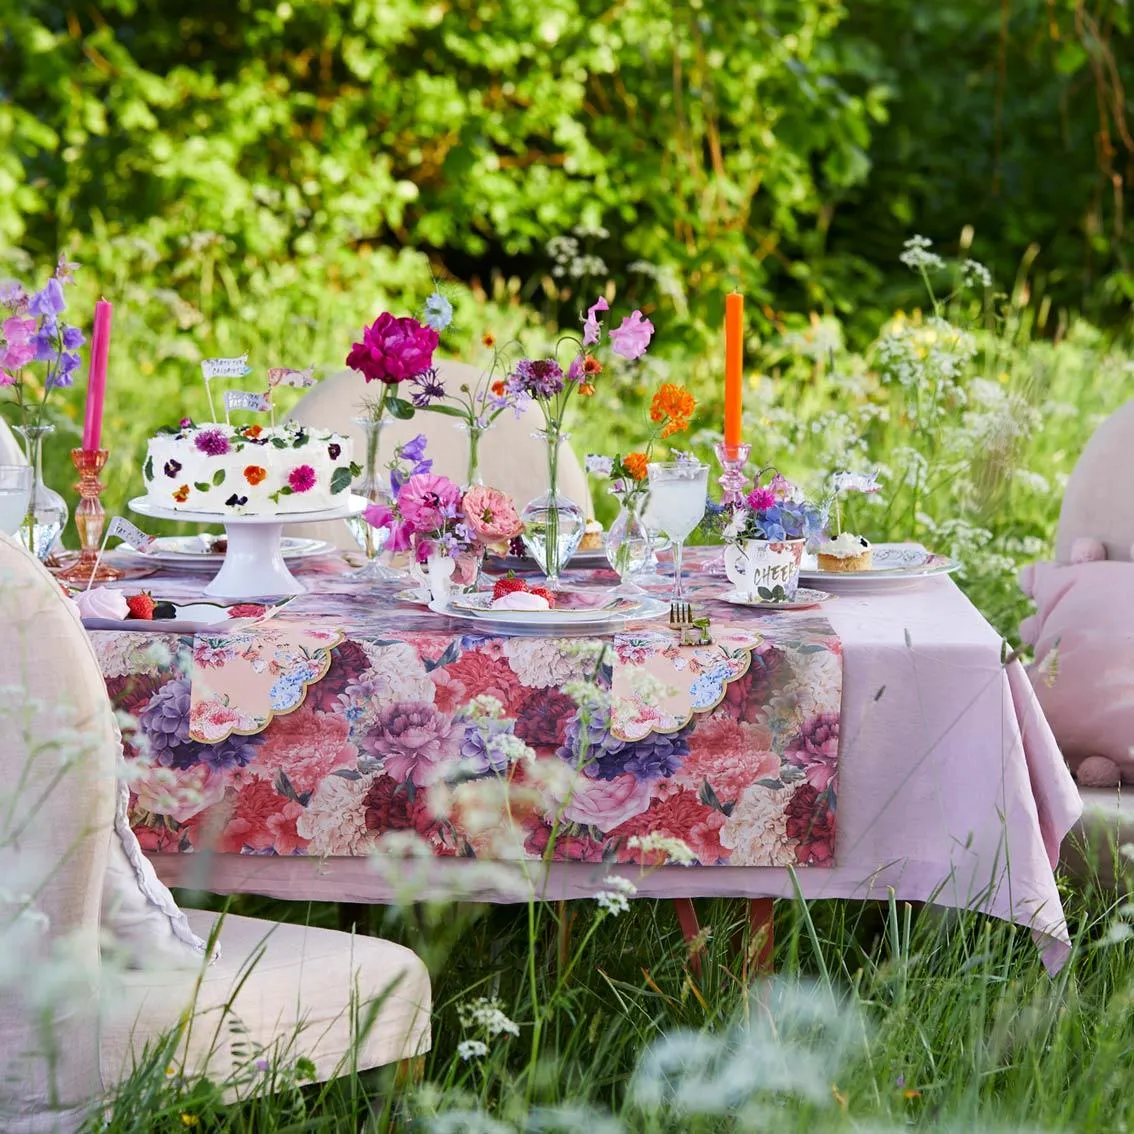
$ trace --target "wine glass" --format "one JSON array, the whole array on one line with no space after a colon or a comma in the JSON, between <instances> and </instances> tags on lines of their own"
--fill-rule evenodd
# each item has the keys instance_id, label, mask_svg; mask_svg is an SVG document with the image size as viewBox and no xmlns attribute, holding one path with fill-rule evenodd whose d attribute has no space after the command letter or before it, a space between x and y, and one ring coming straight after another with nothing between
<instances>
[{"instance_id":1,"label":"wine glass","mask_svg":"<svg viewBox=\"0 0 1134 1134\"><path fill-rule=\"evenodd\" d=\"M10 535L16 533L26 518L33 480L33 471L31 465L0 465L0 531Z\"/></svg>"},{"instance_id":2,"label":"wine glass","mask_svg":"<svg viewBox=\"0 0 1134 1134\"><path fill-rule=\"evenodd\" d=\"M661 463L652 463L647 467L651 494L650 507L652 519L660 530L666 533L673 543L674 587L672 601L684 600L686 595L682 577L682 556L684 542L702 520L706 509L708 478L708 466L695 460Z\"/></svg>"}]
</instances>

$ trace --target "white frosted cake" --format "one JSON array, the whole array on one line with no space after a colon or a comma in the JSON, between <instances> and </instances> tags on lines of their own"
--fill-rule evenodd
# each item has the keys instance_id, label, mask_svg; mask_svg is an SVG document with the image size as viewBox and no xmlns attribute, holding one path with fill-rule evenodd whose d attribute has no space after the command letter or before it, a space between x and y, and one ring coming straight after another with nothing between
<instances>
[{"instance_id":1,"label":"white frosted cake","mask_svg":"<svg viewBox=\"0 0 1134 1134\"><path fill-rule=\"evenodd\" d=\"M327 510L346 503L352 479L361 471L352 461L352 442L347 436L290 423L276 427L208 423L195 425L185 420L179 428L160 433L149 441L142 473L150 502L177 510L230 514L276 514Z\"/></svg>"}]
</instances>

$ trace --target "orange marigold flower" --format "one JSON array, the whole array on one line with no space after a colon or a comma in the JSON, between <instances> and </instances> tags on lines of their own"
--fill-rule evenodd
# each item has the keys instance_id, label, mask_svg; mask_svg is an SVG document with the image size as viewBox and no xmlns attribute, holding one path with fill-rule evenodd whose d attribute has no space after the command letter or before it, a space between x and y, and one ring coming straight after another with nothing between
<instances>
[{"instance_id":1,"label":"orange marigold flower","mask_svg":"<svg viewBox=\"0 0 1134 1134\"><path fill-rule=\"evenodd\" d=\"M603 369L601 362L591 354L587 354L584 358L583 365L583 373L593 376L601 373Z\"/></svg>"},{"instance_id":2,"label":"orange marigold flower","mask_svg":"<svg viewBox=\"0 0 1134 1134\"><path fill-rule=\"evenodd\" d=\"M267 474L266 470L260 466L250 465L243 469L243 475L250 485L256 485L262 482L266 478Z\"/></svg>"},{"instance_id":3,"label":"orange marigold flower","mask_svg":"<svg viewBox=\"0 0 1134 1134\"><path fill-rule=\"evenodd\" d=\"M580 396L587 397L592 396L595 392L595 386L591 383L581 383L578 388L578 392Z\"/></svg>"},{"instance_id":4,"label":"orange marigold flower","mask_svg":"<svg viewBox=\"0 0 1134 1134\"><path fill-rule=\"evenodd\" d=\"M633 452L622 458L622 463L629 476L636 481L640 481L646 478L648 461L645 453L639 452Z\"/></svg>"},{"instance_id":5,"label":"orange marigold flower","mask_svg":"<svg viewBox=\"0 0 1134 1134\"><path fill-rule=\"evenodd\" d=\"M482 336L482 344L487 348L491 348L495 346L496 342L495 336L490 332L485 332Z\"/></svg>"},{"instance_id":6,"label":"orange marigold flower","mask_svg":"<svg viewBox=\"0 0 1134 1134\"><path fill-rule=\"evenodd\" d=\"M495 396L500 397L504 395L506 388L506 384L504 380L495 380L491 386L491 391Z\"/></svg>"},{"instance_id":7,"label":"orange marigold flower","mask_svg":"<svg viewBox=\"0 0 1134 1134\"><path fill-rule=\"evenodd\" d=\"M689 428L689 423L688 419L671 418L662 430L660 435L661 439L667 438L677 433L682 432Z\"/></svg>"},{"instance_id":8,"label":"orange marigold flower","mask_svg":"<svg viewBox=\"0 0 1134 1134\"><path fill-rule=\"evenodd\" d=\"M263 427L257 424L244 426L240 432L247 437L253 439L259 438L263 431Z\"/></svg>"},{"instance_id":9,"label":"orange marigold flower","mask_svg":"<svg viewBox=\"0 0 1134 1134\"><path fill-rule=\"evenodd\" d=\"M651 402L650 417L654 422L675 421L683 423L675 429L670 429L668 433L663 432L663 436L685 429L696 407L696 401L690 392L685 388L672 383L664 383L655 394Z\"/></svg>"},{"instance_id":10,"label":"orange marigold flower","mask_svg":"<svg viewBox=\"0 0 1134 1134\"><path fill-rule=\"evenodd\" d=\"M173 499L177 502L185 502L188 498L190 491L188 484L183 484L176 489L172 494Z\"/></svg>"}]
</instances>

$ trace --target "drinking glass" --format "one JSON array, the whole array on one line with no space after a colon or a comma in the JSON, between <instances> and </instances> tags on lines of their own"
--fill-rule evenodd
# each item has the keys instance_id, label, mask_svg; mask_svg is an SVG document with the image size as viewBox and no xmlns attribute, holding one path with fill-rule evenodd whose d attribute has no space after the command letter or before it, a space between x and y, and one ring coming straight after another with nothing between
<instances>
[{"instance_id":1,"label":"drinking glass","mask_svg":"<svg viewBox=\"0 0 1134 1134\"><path fill-rule=\"evenodd\" d=\"M26 518L33 480L33 468L29 465L0 465L0 531L10 535L16 533Z\"/></svg>"},{"instance_id":2,"label":"drinking glass","mask_svg":"<svg viewBox=\"0 0 1134 1134\"><path fill-rule=\"evenodd\" d=\"M686 598L682 574L682 558L684 542L702 520L706 509L708 477L708 466L696 461L663 462L648 465L651 519L673 542L674 589L671 599L680 601Z\"/></svg>"}]
</instances>

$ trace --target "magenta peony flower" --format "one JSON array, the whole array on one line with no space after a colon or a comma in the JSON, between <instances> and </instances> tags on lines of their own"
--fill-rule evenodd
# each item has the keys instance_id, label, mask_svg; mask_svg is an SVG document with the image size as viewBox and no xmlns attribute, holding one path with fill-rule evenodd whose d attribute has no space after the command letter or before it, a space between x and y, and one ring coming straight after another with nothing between
<instances>
[{"instance_id":1,"label":"magenta peony flower","mask_svg":"<svg viewBox=\"0 0 1134 1134\"><path fill-rule=\"evenodd\" d=\"M316 475L314 469L309 465L304 464L292 469L288 476L288 483L294 493L301 493L309 491L316 484Z\"/></svg>"},{"instance_id":2,"label":"magenta peony flower","mask_svg":"<svg viewBox=\"0 0 1134 1134\"><path fill-rule=\"evenodd\" d=\"M482 486L473 486L464 494L463 509L469 528L479 541L489 543L510 539L523 531L523 524L510 497L500 490Z\"/></svg>"},{"instance_id":3,"label":"magenta peony flower","mask_svg":"<svg viewBox=\"0 0 1134 1134\"><path fill-rule=\"evenodd\" d=\"M629 360L640 358L646 351L654 331L653 323L642 316L641 310L635 310L623 320L619 327L610 330L610 339L614 353Z\"/></svg>"},{"instance_id":4,"label":"magenta peony flower","mask_svg":"<svg viewBox=\"0 0 1134 1134\"><path fill-rule=\"evenodd\" d=\"M362 747L368 754L381 762L383 771L399 782L410 781L420 787L433 782L441 774L445 761L458 757L460 735L454 732L452 722L431 704L414 702L397 702L383 709L372 731L363 741Z\"/></svg>"},{"instance_id":5,"label":"magenta peony flower","mask_svg":"<svg viewBox=\"0 0 1134 1134\"><path fill-rule=\"evenodd\" d=\"M411 476L399 491L397 501L399 511L404 519L418 534L435 531L442 527L447 520L455 520L460 514L461 492L457 485L443 476L428 473Z\"/></svg>"},{"instance_id":6,"label":"magenta peony flower","mask_svg":"<svg viewBox=\"0 0 1134 1134\"><path fill-rule=\"evenodd\" d=\"M776 505L776 493L769 487L758 487L752 489L746 497L747 506L753 511L762 512Z\"/></svg>"},{"instance_id":7,"label":"magenta peony flower","mask_svg":"<svg viewBox=\"0 0 1134 1134\"><path fill-rule=\"evenodd\" d=\"M218 456L227 454L230 450L229 441L221 431L216 429L201 431L194 440L194 444L197 449L208 456Z\"/></svg>"},{"instance_id":8,"label":"magenta peony flower","mask_svg":"<svg viewBox=\"0 0 1134 1134\"><path fill-rule=\"evenodd\" d=\"M583 345L591 345L598 342L600 335L600 329L599 322L596 316L597 311L609 311L609 304L605 298L600 297L588 310L584 324Z\"/></svg>"},{"instance_id":9,"label":"magenta peony flower","mask_svg":"<svg viewBox=\"0 0 1134 1134\"><path fill-rule=\"evenodd\" d=\"M439 338L437 332L411 317L396 318L384 311L371 326L364 328L362 343L354 343L346 361L347 366L362 373L367 382L379 380L388 384L394 384L424 374L432 368L434 350L438 347Z\"/></svg>"}]
</instances>

